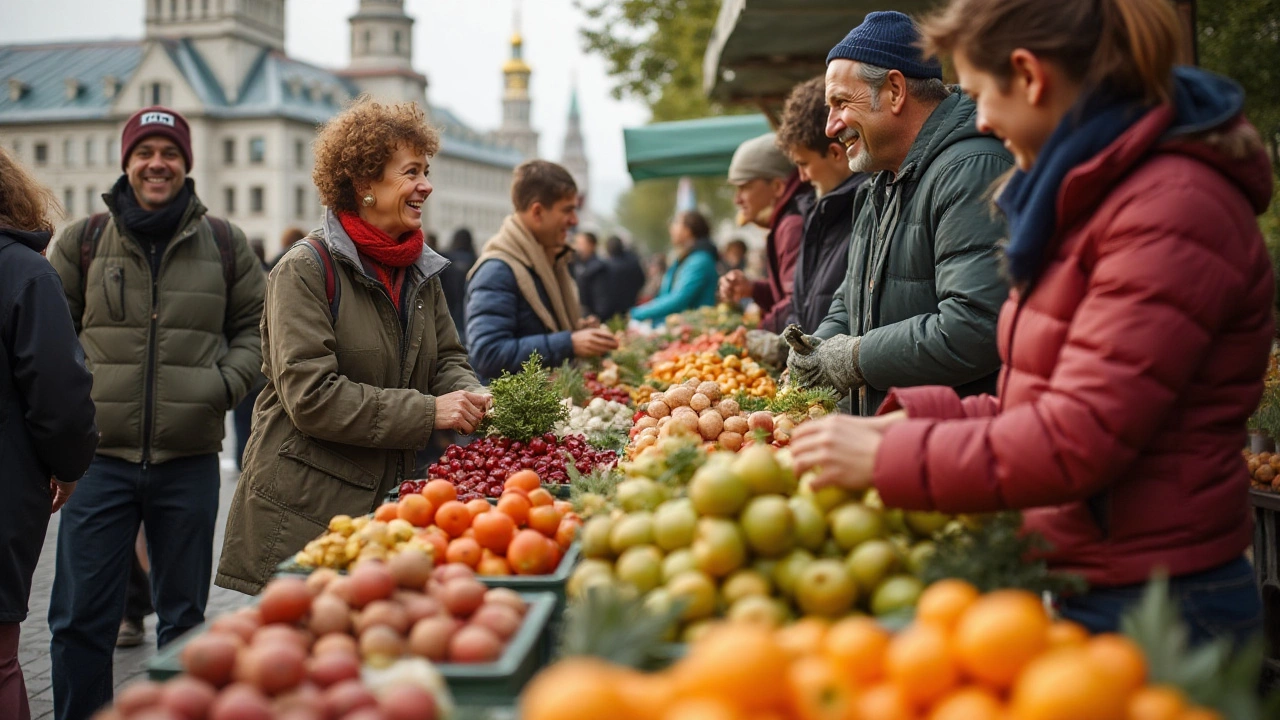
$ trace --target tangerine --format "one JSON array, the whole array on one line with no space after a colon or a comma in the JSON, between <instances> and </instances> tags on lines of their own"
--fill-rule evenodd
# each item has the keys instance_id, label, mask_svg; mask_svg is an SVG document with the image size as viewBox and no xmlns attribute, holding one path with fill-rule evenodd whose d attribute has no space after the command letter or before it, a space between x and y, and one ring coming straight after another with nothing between
<instances>
[{"instance_id":1,"label":"tangerine","mask_svg":"<svg viewBox=\"0 0 1280 720\"><path fill-rule=\"evenodd\" d=\"M999 699L987 689L976 686L968 686L960 689L944 698L935 705L928 716L928 720L1003 720L1005 716L1003 705Z\"/></svg>"},{"instance_id":2,"label":"tangerine","mask_svg":"<svg viewBox=\"0 0 1280 720\"><path fill-rule=\"evenodd\" d=\"M1125 720L1180 720L1187 707L1187 701L1182 692L1176 688L1164 685L1141 687L1128 698L1126 710Z\"/></svg>"},{"instance_id":3,"label":"tangerine","mask_svg":"<svg viewBox=\"0 0 1280 720\"><path fill-rule=\"evenodd\" d=\"M445 556L447 563L461 563L473 569L477 567L481 559L482 550L478 543L472 538L459 537L448 544Z\"/></svg>"},{"instance_id":4,"label":"tangerine","mask_svg":"<svg viewBox=\"0 0 1280 720\"><path fill-rule=\"evenodd\" d=\"M667 711L660 716L662 720L744 720L744 715L733 704L722 699L710 697L699 697L675 702Z\"/></svg>"},{"instance_id":5,"label":"tangerine","mask_svg":"<svg viewBox=\"0 0 1280 720\"><path fill-rule=\"evenodd\" d=\"M778 645L789 658L795 659L811 653L817 648L822 647L826 635L830 627L828 620L814 616L806 616L793 623L785 626L776 632L775 638Z\"/></svg>"},{"instance_id":6,"label":"tangerine","mask_svg":"<svg viewBox=\"0 0 1280 720\"><path fill-rule=\"evenodd\" d=\"M416 534L417 537L427 543L431 547L433 561L437 564L442 563L447 553L447 548L449 539L446 533L433 525Z\"/></svg>"},{"instance_id":7,"label":"tangerine","mask_svg":"<svg viewBox=\"0 0 1280 720\"><path fill-rule=\"evenodd\" d=\"M518 488L530 492L541 488L541 481L538 475L535 471L528 469L522 469L509 476L504 483L504 490Z\"/></svg>"},{"instance_id":8,"label":"tangerine","mask_svg":"<svg viewBox=\"0 0 1280 720\"><path fill-rule=\"evenodd\" d=\"M531 507L531 503L526 496L507 490L500 498L496 506L497 510L510 516L518 527L524 527L528 520Z\"/></svg>"},{"instance_id":9,"label":"tangerine","mask_svg":"<svg viewBox=\"0 0 1280 720\"><path fill-rule=\"evenodd\" d=\"M739 709L749 712L778 711L786 709L789 694L787 684L778 680L787 676L788 659L776 642L772 629L748 624L735 624L711 629L690 647L689 653L672 669L677 695L681 697L715 698L730 699Z\"/></svg>"},{"instance_id":10,"label":"tangerine","mask_svg":"<svg viewBox=\"0 0 1280 720\"><path fill-rule=\"evenodd\" d=\"M1018 590L1004 590L989 593L977 599L960 617L952 639L957 663L969 676L997 690L1008 688L1028 662L1044 652L1048 646L1049 618L1039 597L1032 593Z\"/></svg>"},{"instance_id":11,"label":"tangerine","mask_svg":"<svg viewBox=\"0 0 1280 720\"><path fill-rule=\"evenodd\" d=\"M854 717L870 720L914 720L916 716L904 691L896 685L886 682L874 686L859 694L854 700L855 712Z\"/></svg>"},{"instance_id":12,"label":"tangerine","mask_svg":"<svg viewBox=\"0 0 1280 720\"><path fill-rule=\"evenodd\" d=\"M475 532L475 537L480 546L499 555L505 555L508 547L516 532L516 525L509 515L501 512L489 512L477 516L473 519L472 528Z\"/></svg>"},{"instance_id":13,"label":"tangerine","mask_svg":"<svg viewBox=\"0 0 1280 720\"><path fill-rule=\"evenodd\" d=\"M398 503L394 502L389 502L381 505L375 510L374 517L375 521L390 522L398 517Z\"/></svg>"},{"instance_id":14,"label":"tangerine","mask_svg":"<svg viewBox=\"0 0 1280 720\"><path fill-rule=\"evenodd\" d=\"M491 511L494 506L486 500L481 498L475 498L464 503L471 514L473 519L481 514Z\"/></svg>"},{"instance_id":15,"label":"tangerine","mask_svg":"<svg viewBox=\"0 0 1280 720\"><path fill-rule=\"evenodd\" d=\"M405 520L416 527L425 527L431 524L435 513L435 509L431 502L424 496L416 492L402 497L397 505L397 517Z\"/></svg>"},{"instance_id":16,"label":"tangerine","mask_svg":"<svg viewBox=\"0 0 1280 720\"><path fill-rule=\"evenodd\" d=\"M1085 646L1091 660L1108 678L1116 682L1126 694L1134 692L1145 683L1147 672L1147 665L1143 651L1131 640L1113 632L1092 637Z\"/></svg>"},{"instance_id":17,"label":"tangerine","mask_svg":"<svg viewBox=\"0 0 1280 720\"><path fill-rule=\"evenodd\" d=\"M1120 720L1124 718L1127 695L1117 683L1107 678L1102 670L1096 666L1085 648L1067 648L1050 652L1031 661L1023 670L1013 687L1010 702L1011 715L1021 720Z\"/></svg>"},{"instance_id":18,"label":"tangerine","mask_svg":"<svg viewBox=\"0 0 1280 720\"><path fill-rule=\"evenodd\" d=\"M918 623L910 626L891 640L885 655L885 670L890 681L900 688L911 703L918 707L928 706L949 692L958 682L958 668L945 631L935 625Z\"/></svg>"},{"instance_id":19,"label":"tangerine","mask_svg":"<svg viewBox=\"0 0 1280 720\"><path fill-rule=\"evenodd\" d=\"M878 622L866 617L848 617L833 624L827 632L822 647L826 656L841 675L854 681L860 685L867 685L883 679L885 656L891 636Z\"/></svg>"},{"instance_id":20,"label":"tangerine","mask_svg":"<svg viewBox=\"0 0 1280 720\"><path fill-rule=\"evenodd\" d=\"M674 702L674 685L668 673L650 673L623 671L614 680L616 690L622 699L622 707L631 717L639 719L650 718L661 718Z\"/></svg>"},{"instance_id":21,"label":"tangerine","mask_svg":"<svg viewBox=\"0 0 1280 720\"><path fill-rule=\"evenodd\" d=\"M528 497L531 503L534 507L543 506L553 506L555 502L555 498L550 491L540 487L528 492Z\"/></svg>"},{"instance_id":22,"label":"tangerine","mask_svg":"<svg viewBox=\"0 0 1280 720\"><path fill-rule=\"evenodd\" d=\"M565 515L573 512L573 503L566 500L555 500L552 504Z\"/></svg>"},{"instance_id":23,"label":"tangerine","mask_svg":"<svg viewBox=\"0 0 1280 720\"><path fill-rule=\"evenodd\" d=\"M551 573L556 567L558 548L555 543L536 531L528 529L518 531L507 548L507 560L513 570L520 575L543 575Z\"/></svg>"},{"instance_id":24,"label":"tangerine","mask_svg":"<svg viewBox=\"0 0 1280 720\"><path fill-rule=\"evenodd\" d=\"M1067 620L1058 620L1051 623L1047 637L1049 649L1077 646L1083 646L1089 640L1089 633L1083 626L1075 622Z\"/></svg>"},{"instance_id":25,"label":"tangerine","mask_svg":"<svg viewBox=\"0 0 1280 720\"><path fill-rule=\"evenodd\" d=\"M1177 720L1223 720L1222 714L1216 711L1202 707L1192 707L1183 711Z\"/></svg>"},{"instance_id":26,"label":"tangerine","mask_svg":"<svg viewBox=\"0 0 1280 720\"><path fill-rule=\"evenodd\" d=\"M528 517L528 527L537 531L548 537L554 537L562 519L562 514L551 505L536 505L530 509Z\"/></svg>"},{"instance_id":27,"label":"tangerine","mask_svg":"<svg viewBox=\"0 0 1280 720\"><path fill-rule=\"evenodd\" d=\"M595 720L620 717L619 709L624 706L615 684L618 670L602 660L585 657L572 657L556 663L536 674L519 695L519 716L524 720ZM622 717L629 717L624 711Z\"/></svg>"},{"instance_id":28,"label":"tangerine","mask_svg":"<svg viewBox=\"0 0 1280 720\"><path fill-rule=\"evenodd\" d=\"M477 574L481 576L506 576L511 575L511 569L506 560L501 556L492 552L487 549L482 549L481 558L475 569Z\"/></svg>"},{"instance_id":29,"label":"tangerine","mask_svg":"<svg viewBox=\"0 0 1280 720\"><path fill-rule=\"evenodd\" d=\"M790 691L791 707L800 720L846 720L852 712L855 690L854 684L828 657L809 655L792 662L788 668L787 683Z\"/></svg>"},{"instance_id":30,"label":"tangerine","mask_svg":"<svg viewBox=\"0 0 1280 720\"><path fill-rule=\"evenodd\" d=\"M953 630L962 615L979 597L979 591L968 582L956 579L943 579L928 586L920 596L916 606L916 620L938 624L949 632Z\"/></svg>"},{"instance_id":31,"label":"tangerine","mask_svg":"<svg viewBox=\"0 0 1280 720\"><path fill-rule=\"evenodd\" d=\"M556 542L562 550L567 550L572 543L576 538L582 523L569 517L561 518L561 520L554 536Z\"/></svg>"},{"instance_id":32,"label":"tangerine","mask_svg":"<svg viewBox=\"0 0 1280 720\"><path fill-rule=\"evenodd\" d=\"M434 479L427 482L421 492L437 509L446 502L452 501L457 499L457 490L453 483L447 480L441 479Z\"/></svg>"},{"instance_id":33,"label":"tangerine","mask_svg":"<svg viewBox=\"0 0 1280 720\"><path fill-rule=\"evenodd\" d=\"M472 515L464 504L456 500L451 500L445 502L437 508L434 519L435 525L443 530L452 538L460 537L472 524Z\"/></svg>"}]
</instances>

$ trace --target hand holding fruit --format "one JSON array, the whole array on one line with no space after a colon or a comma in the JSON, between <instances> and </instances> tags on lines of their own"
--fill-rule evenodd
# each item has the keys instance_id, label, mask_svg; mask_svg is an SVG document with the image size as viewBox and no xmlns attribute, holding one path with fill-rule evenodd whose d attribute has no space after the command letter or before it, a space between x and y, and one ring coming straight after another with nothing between
<instances>
[{"instance_id":1,"label":"hand holding fruit","mask_svg":"<svg viewBox=\"0 0 1280 720\"><path fill-rule=\"evenodd\" d=\"M597 327L579 330L571 334L574 356L579 357L594 357L599 356L618 347L618 341L611 332L606 329Z\"/></svg>"},{"instance_id":2,"label":"hand holding fruit","mask_svg":"<svg viewBox=\"0 0 1280 720\"><path fill-rule=\"evenodd\" d=\"M724 302L738 302L751 296L752 290L752 284L740 270L733 270L721 277L718 286L718 297Z\"/></svg>"},{"instance_id":3,"label":"hand holding fruit","mask_svg":"<svg viewBox=\"0 0 1280 720\"><path fill-rule=\"evenodd\" d=\"M796 428L790 445L795 471L800 474L817 467L819 475L811 482L814 490L833 485L856 491L871 487L876 456L887 428L906 419L905 411L899 411L879 417L867 418L848 416L832 416L800 425Z\"/></svg>"},{"instance_id":4,"label":"hand holding fruit","mask_svg":"<svg viewBox=\"0 0 1280 720\"><path fill-rule=\"evenodd\" d=\"M490 402L489 396L464 390L460 390L436 397L435 429L446 429L455 430L463 434L471 434L482 420Z\"/></svg>"}]
</instances>

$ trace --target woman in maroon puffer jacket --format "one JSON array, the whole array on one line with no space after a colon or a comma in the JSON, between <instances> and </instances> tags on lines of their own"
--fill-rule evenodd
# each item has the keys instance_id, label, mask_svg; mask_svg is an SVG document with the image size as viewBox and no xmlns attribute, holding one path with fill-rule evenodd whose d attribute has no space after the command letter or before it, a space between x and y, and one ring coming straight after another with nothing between
<instances>
[{"instance_id":1,"label":"woman in maroon puffer jacket","mask_svg":"<svg viewBox=\"0 0 1280 720\"><path fill-rule=\"evenodd\" d=\"M1008 267L1014 287L1000 315L997 344L1004 364L998 395L961 399L948 387L894 389L876 419L836 418L800 427L792 445L798 469L822 468L817 483L877 489L887 506L954 513L1025 509L1026 524L1054 545L1048 559L1056 569L1081 573L1092 590L1060 601L1062 613L1096 631L1115 630L1120 615L1156 569L1166 569L1195 641L1226 632L1244 638L1260 628L1260 607L1253 572L1242 556L1251 539L1244 460L1245 421L1259 401L1272 334L1272 269L1254 216L1265 209L1271 196L1271 169L1258 134L1241 116L1242 92L1234 82L1196 69L1173 67L1179 25L1166 0L1104 0L1046 3L1027 0L956 0L924 24L924 35L936 51L952 53L962 86L978 102L978 128L1002 137L1019 165L996 199L1009 221Z\"/></svg>"}]
</instances>

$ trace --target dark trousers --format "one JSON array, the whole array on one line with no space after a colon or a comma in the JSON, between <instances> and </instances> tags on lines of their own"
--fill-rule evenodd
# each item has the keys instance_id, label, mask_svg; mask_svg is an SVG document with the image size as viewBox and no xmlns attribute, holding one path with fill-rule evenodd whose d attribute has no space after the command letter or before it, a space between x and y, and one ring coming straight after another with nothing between
<instances>
[{"instance_id":1,"label":"dark trousers","mask_svg":"<svg viewBox=\"0 0 1280 720\"><path fill-rule=\"evenodd\" d=\"M57 543L55 577L50 602L51 655L55 712L57 720L83 720L113 699L112 658L118 627L126 605L126 588L140 522L144 525L151 568L151 595L158 616L157 637L161 647L203 621L209 591L220 476L217 455L206 454L146 466L98 455L62 511Z\"/></svg>"},{"instance_id":2,"label":"dark trousers","mask_svg":"<svg viewBox=\"0 0 1280 720\"><path fill-rule=\"evenodd\" d=\"M1189 631L1191 645L1199 645L1220 636L1229 636L1241 644L1262 633L1262 611L1259 591L1252 566L1242 557L1221 566L1204 571L1170 578L1169 590ZM1139 602L1145 588L1144 584L1118 587L1095 588L1081 595L1063 598L1058 601L1058 608L1064 617L1079 623L1093 633L1118 632L1122 615Z\"/></svg>"},{"instance_id":3,"label":"dark trousers","mask_svg":"<svg viewBox=\"0 0 1280 720\"><path fill-rule=\"evenodd\" d=\"M155 611L151 601L151 589L149 575L134 552L127 585L126 604L124 617L140 623L147 616Z\"/></svg>"},{"instance_id":4,"label":"dark trousers","mask_svg":"<svg viewBox=\"0 0 1280 720\"><path fill-rule=\"evenodd\" d=\"M236 458L237 469L241 469L245 450L251 431L253 413L256 401L261 392L261 387L251 390L239 404L233 409L233 423L236 439Z\"/></svg>"},{"instance_id":5,"label":"dark trousers","mask_svg":"<svg viewBox=\"0 0 1280 720\"><path fill-rule=\"evenodd\" d=\"M0 623L0 717L16 720L31 720L26 689L22 672L18 659L20 622Z\"/></svg>"}]
</instances>

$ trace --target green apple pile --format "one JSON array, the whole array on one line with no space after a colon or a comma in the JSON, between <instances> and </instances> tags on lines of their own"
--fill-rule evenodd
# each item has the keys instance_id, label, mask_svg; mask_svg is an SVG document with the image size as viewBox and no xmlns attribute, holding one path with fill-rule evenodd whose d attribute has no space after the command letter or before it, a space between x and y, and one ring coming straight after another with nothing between
<instances>
[{"instance_id":1,"label":"green apple pile","mask_svg":"<svg viewBox=\"0 0 1280 720\"><path fill-rule=\"evenodd\" d=\"M800 616L840 617L854 612L884 616L913 606L923 587L915 574L934 548L931 538L952 520L937 513L908 513L884 508L873 491L859 498L837 487L811 491L806 478L798 481L790 468L789 452L760 444L735 452L712 453L682 489L640 475L617 484L613 511L591 517L580 531L584 559L569 581L571 596L599 582L630 585L658 609L680 602L682 626L676 633L681 640L692 640L711 618L726 617L777 626Z\"/></svg>"}]
</instances>

